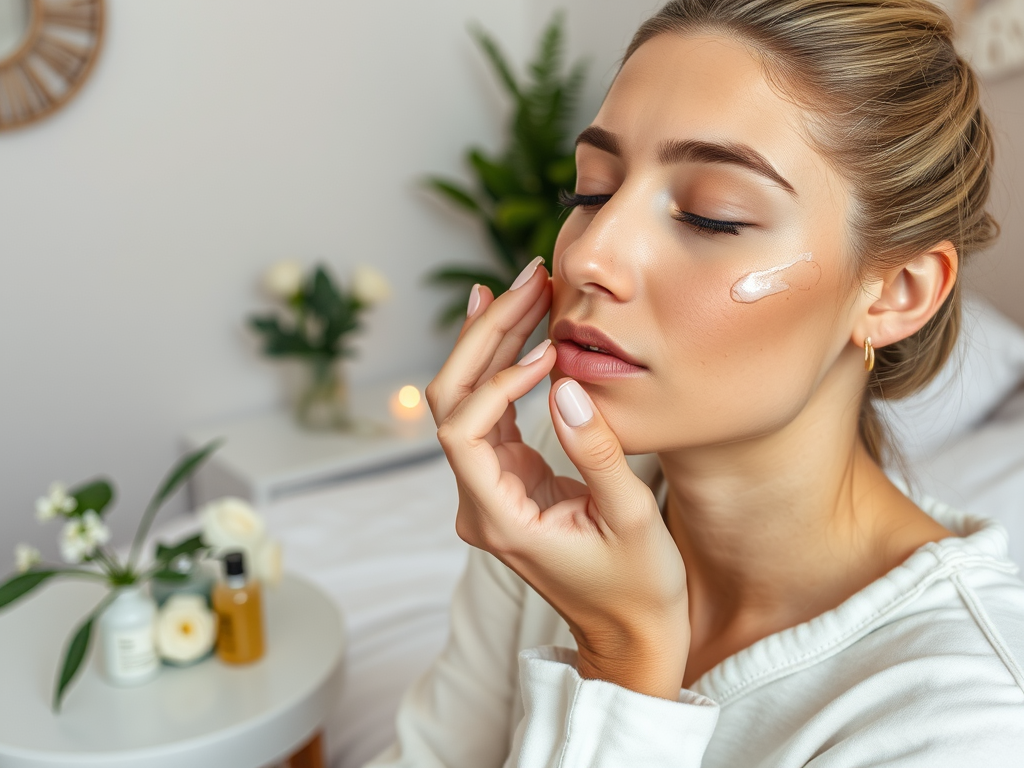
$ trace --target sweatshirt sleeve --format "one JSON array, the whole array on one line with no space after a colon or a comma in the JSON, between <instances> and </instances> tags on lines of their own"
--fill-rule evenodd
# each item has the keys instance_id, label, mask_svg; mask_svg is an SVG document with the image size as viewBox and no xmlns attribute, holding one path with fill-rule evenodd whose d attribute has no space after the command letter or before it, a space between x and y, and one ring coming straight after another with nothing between
<instances>
[{"instance_id":1,"label":"sweatshirt sleeve","mask_svg":"<svg viewBox=\"0 0 1024 768\"><path fill-rule=\"evenodd\" d=\"M601 680L583 680L576 671L576 652L561 648L544 647L524 651L519 654L520 680L526 713L517 731L505 768L699 768L718 719L719 708L712 700L682 689L676 702L641 694Z\"/></svg>"},{"instance_id":2,"label":"sweatshirt sleeve","mask_svg":"<svg viewBox=\"0 0 1024 768\"><path fill-rule=\"evenodd\" d=\"M477 549L470 549L467 566L452 600L450 636L445 648L427 673L408 690L401 701L396 720L396 743L365 768L500 768L509 754L512 708L517 682L518 634L526 585L494 557Z\"/></svg>"}]
</instances>

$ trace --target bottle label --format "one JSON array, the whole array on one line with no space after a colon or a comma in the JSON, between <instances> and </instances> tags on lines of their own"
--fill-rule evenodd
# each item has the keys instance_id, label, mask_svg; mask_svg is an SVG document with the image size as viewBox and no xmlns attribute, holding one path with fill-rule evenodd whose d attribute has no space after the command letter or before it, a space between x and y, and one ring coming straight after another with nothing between
<instances>
[{"instance_id":1,"label":"bottle label","mask_svg":"<svg viewBox=\"0 0 1024 768\"><path fill-rule=\"evenodd\" d=\"M129 629L115 629L110 632L109 643L109 662L111 666L110 673L116 678L127 679L149 675L159 663L154 646L153 628L149 626Z\"/></svg>"}]
</instances>

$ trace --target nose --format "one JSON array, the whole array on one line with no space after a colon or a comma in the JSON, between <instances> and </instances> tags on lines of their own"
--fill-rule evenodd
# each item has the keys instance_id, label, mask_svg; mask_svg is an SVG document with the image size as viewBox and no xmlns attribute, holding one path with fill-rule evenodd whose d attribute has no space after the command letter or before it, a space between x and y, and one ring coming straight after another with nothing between
<instances>
[{"instance_id":1,"label":"nose","mask_svg":"<svg viewBox=\"0 0 1024 768\"><path fill-rule=\"evenodd\" d=\"M603 295L621 302L629 301L635 295L637 287L636 262L631 256L644 248L643 227L637 212L624 195L616 194L593 215L581 210L566 224L562 236L566 240L556 252L553 269L557 277L580 292L595 295Z\"/></svg>"}]
</instances>

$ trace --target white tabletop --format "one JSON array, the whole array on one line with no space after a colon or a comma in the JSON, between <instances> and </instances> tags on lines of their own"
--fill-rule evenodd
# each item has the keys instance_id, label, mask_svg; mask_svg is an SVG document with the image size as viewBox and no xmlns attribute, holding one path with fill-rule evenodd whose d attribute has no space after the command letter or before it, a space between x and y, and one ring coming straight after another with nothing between
<instances>
[{"instance_id":1,"label":"white tabletop","mask_svg":"<svg viewBox=\"0 0 1024 768\"><path fill-rule=\"evenodd\" d=\"M261 768L287 757L300 747L322 724L337 696L344 638L339 610L315 585L288 574L277 588L265 590L267 640L265 657L252 665L231 667L211 658L189 668L164 667L157 678L136 688L116 688L102 680L92 659L66 694L62 713L54 714L50 708L53 685L68 633L102 596L102 587L89 583L67 581L51 583L0 614L0 768L54 768L72 766L141 766L146 768L224 766L235 768Z\"/></svg>"}]
</instances>

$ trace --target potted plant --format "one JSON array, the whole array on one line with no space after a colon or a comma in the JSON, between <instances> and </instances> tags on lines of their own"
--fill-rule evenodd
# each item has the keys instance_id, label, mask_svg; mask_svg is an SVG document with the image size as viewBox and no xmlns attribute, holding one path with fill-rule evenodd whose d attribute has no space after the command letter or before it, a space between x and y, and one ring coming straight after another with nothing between
<instances>
[{"instance_id":1,"label":"potted plant","mask_svg":"<svg viewBox=\"0 0 1024 768\"><path fill-rule=\"evenodd\" d=\"M16 549L17 574L0 584L0 610L8 606L54 578L79 578L103 583L110 590L75 629L65 646L63 662L54 687L53 708L59 710L65 691L78 672L89 649L94 626L105 621L112 631L138 630L131 634L132 642L104 654L106 674L117 684L140 682L155 673L157 658L151 630L156 608L140 588L154 578L172 581L188 578L169 566L180 555L195 556L207 548L200 534L171 546L158 546L154 563L142 568L139 561L143 544L159 509L201 465L220 444L214 442L180 459L170 471L145 509L126 558L122 559L109 547L110 532L104 521L115 495L112 482L105 479L93 480L69 489L58 483L53 484L47 496L38 499L36 509L39 521L64 520L59 547L67 566L41 564L37 550L20 543ZM131 663L119 670L116 657L118 653L135 654Z\"/></svg>"},{"instance_id":2,"label":"potted plant","mask_svg":"<svg viewBox=\"0 0 1024 768\"><path fill-rule=\"evenodd\" d=\"M270 357L299 359L306 365L309 382L295 405L297 421L311 430L347 430L353 427L354 421L349 409L347 381L339 362L356 354L351 341L362 325L362 316L366 310L390 296L390 286L382 274L367 266L358 266L353 275L352 286L348 291L331 277L325 266L317 265L307 274L296 261L284 261L273 265L264 277L264 288L281 304L275 312L250 316L249 325L262 337L264 354Z\"/></svg>"},{"instance_id":3,"label":"potted plant","mask_svg":"<svg viewBox=\"0 0 1024 768\"><path fill-rule=\"evenodd\" d=\"M473 146L465 153L474 178L470 185L438 176L427 178L428 187L441 198L473 216L484 229L494 250L492 266L446 265L427 276L433 283L459 289L459 295L444 309L438 320L445 326L465 315L465 296L475 282L489 287L496 295L506 290L526 264L540 254L550 263L565 208L560 203L561 193L575 188L576 173L571 124L584 79L585 64L580 61L565 71L564 16L556 14L542 35L535 58L527 65L525 77L517 77L495 40L479 28L471 31L513 104L504 150L493 157Z\"/></svg>"}]
</instances>

